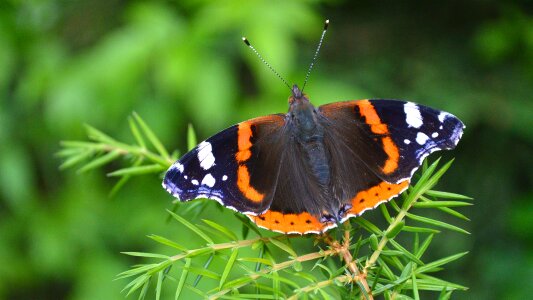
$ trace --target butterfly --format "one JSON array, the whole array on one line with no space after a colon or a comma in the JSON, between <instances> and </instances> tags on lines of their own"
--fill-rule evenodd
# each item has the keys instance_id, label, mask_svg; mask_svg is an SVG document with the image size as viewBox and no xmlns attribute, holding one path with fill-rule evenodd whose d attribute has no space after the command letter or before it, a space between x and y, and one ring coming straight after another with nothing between
<instances>
[{"instance_id":1,"label":"butterfly","mask_svg":"<svg viewBox=\"0 0 533 300\"><path fill-rule=\"evenodd\" d=\"M455 148L463 134L464 124L452 114L408 101L372 99L338 102L315 107L297 85L292 85L288 113L267 115L238 123L212 136L184 155L169 168L164 177L163 186L170 194L182 201L200 198L208 198L245 215L260 227L287 234L323 233L352 217L358 216L397 196L407 189L414 173L429 154L435 151ZM326 23L315 58L327 28Z\"/></svg>"}]
</instances>

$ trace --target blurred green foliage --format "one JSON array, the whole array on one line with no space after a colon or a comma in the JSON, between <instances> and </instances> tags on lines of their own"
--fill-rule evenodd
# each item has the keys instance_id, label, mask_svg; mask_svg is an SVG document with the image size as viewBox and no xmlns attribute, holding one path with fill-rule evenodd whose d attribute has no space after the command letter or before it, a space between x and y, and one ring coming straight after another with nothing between
<instances>
[{"instance_id":1,"label":"blurred green foliage","mask_svg":"<svg viewBox=\"0 0 533 300\"><path fill-rule=\"evenodd\" d=\"M240 120L270 113L286 111L288 90L239 40L244 33L268 61L291 82L302 83L325 17L332 21L322 54L306 90L315 104L359 98L404 98L450 111L461 118L468 128L457 150L446 155L457 160L439 189L475 196L475 206L461 211L472 218L469 238L451 232L432 251L437 258L468 249L471 253L442 276L470 287L470 292L453 294L460 299L523 299L532 294L533 266L533 172L533 8L530 1L377 2L373 1L221 1L199 0L169 1L70 1L8 0L0 2L0 245L0 299L122 299L123 282L112 279L137 261L118 252L123 251L163 252L145 238L148 233L194 240L193 236L165 222L165 208L170 208L170 199L156 178L134 179L112 199L107 196L115 182L105 178L103 170L81 176L57 170L61 161L54 156L62 139L82 139L85 122L116 136L129 138L127 118L133 110L143 116L170 149L186 150L187 123L193 123L201 140ZM232 222L232 215L213 206L201 215L215 214L219 222Z\"/></svg>"}]
</instances>

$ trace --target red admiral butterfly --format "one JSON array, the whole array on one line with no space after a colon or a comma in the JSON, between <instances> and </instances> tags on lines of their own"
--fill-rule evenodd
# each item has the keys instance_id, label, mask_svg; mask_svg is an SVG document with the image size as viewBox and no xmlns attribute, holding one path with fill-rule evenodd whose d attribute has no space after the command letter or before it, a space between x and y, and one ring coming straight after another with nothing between
<instances>
[{"instance_id":1,"label":"red admiral butterfly","mask_svg":"<svg viewBox=\"0 0 533 300\"><path fill-rule=\"evenodd\" d=\"M183 201L199 198L208 198L246 215L260 227L287 234L294 233L302 234L324 232L351 217L355 217L402 193L408 186L411 178L426 156L435 151L454 148L462 136L464 125L459 119L448 113L410 102L391 100L366 100L338 102L315 107L297 85L293 85L289 99L289 110L287 114L275 114L252 119L230 127L202 142L170 167L164 178L163 187L175 197ZM306 77L306 83L328 26L327 20L320 42ZM245 43L264 61L245 38ZM269 68L286 83L268 64Z\"/></svg>"}]
</instances>

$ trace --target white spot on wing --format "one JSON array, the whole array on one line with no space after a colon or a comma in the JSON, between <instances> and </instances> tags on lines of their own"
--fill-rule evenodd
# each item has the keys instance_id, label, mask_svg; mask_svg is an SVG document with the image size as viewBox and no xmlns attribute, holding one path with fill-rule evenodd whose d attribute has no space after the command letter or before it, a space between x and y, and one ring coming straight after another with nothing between
<instances>
[{"instance_id":1,"label":"white spot on wing","mask_svg":"<svg viewBox=\"0 0 533 300\"><path fill-rule=\"evenodd\" d=\"M416 141L418 144L423 145L426 143L429 138L426 134L422 132L418 132L417 134Z\"/></svg>"},{"instance_id":2,"label":"white spot on wing","mask_svg":"<svg viewBox=\"0 0 533 300\"><path fill-rule=\"evenodd\" d=\"M225 181L229 178L228 177L227 175L223 175L222 180Z\"/></svg>"},{"instance_id":3,"label":"white spot on wing","mask_svg":"<svg viewBox=\"0 0 533 300\"><path fill-rule=\"evenodd\" d=\"M188 176L186 175L184 175L184 179L188 179Z\"/></svg>"},{"instance_id":4,"label":"white spot on wing","mask_svg":"<svg viewBox=\"0 0 533 300\"><path fill-rule=\"evenodd\" d=\"M450 138L454 143L456 145L457 145L463 134L463 130L465 127L463 124L462 128L456 128L453 132Z\"/></svg>"},{"instance_id":5,"label":"white spot on wing","mask_svg":"<svg viewBox=\"0 0 533 300\"><path fill-rule=\"evenodd\" d=\"M202 180L201 184L212 188L215 185L216 181L214 177L209 173L202 179Z\"/></svg>"},{"instance_id":6,"label":"white spot on wing","mask_svg":"<svg viewBox=\"0 0 533 300\"><path fill-rule=\"evenodd\" d=\"M404 143L406 144L410 144L412 142L410 140L406 139L404 139Z\"/></svg>"},{"instance_id":7,"label":"white spot on wing","mask_svg":"<svg viewBox=\"0 0 533 300\"><path fill-rule=\"evenodd\" d=\"M178 162L176 162L172 165L171 169L173 168L178 170L181 173L183 173L184 169L184 165Z\"/></svg>"},{"instance_id":8,"label":"white spot on wing","mask_svg":"<svg viewBox=\"0 0 533 300\"><path fill-rule=\"evenodd\" d=\"M440 121L442 124L446 118L447 118L449 114L443 111L438 115L439 122Z\"/></svg>"},{"instance_id":9,"label":"white spot on wing","mask_svg":"<svg viewBox=\"0 0 533 300\"><path fill-rule=\"evenodd\" d=\"M419 128L422 126L423 122L422 117L420 113L419 107L414 103L410 102L408 102L404 104L404 111L406 115L406 122L409 126L410 127Z\"/></svg>"},{"instance_id":10,"label":"white spot on wing","mask_svg":"<svg viewBox=\"0 0 533 300\"><path fill-rule=\"evenodd\" d=\"M205 170L207 170L214 166L215 162L215 157L213 156L211 143L204 141L198 145L198 159L200 163L200 166Z\"/></svg>"},{"instance_id":11,"label":"white spot on wing","mask_svg":"<svg viewBox=\"0 0 533 300\"><path fill-rule=\"evenodd\" d=\"M432 136L431 134L432 138L434 138L438 137L438 134L439 136L438 132L434 132L433 134L432 132Z\"/></svg>"},{"instance_id":12,"label":"white spot on wing","mask_svg":"<svg viewBox=\"0 0 533 300\"><path fill-rule=\"evenodd\" d=\"M192 182L191 183L194 185L199 185L199 184L198 180L194 179L190 181Z\"/></svg>"}]
</instances>

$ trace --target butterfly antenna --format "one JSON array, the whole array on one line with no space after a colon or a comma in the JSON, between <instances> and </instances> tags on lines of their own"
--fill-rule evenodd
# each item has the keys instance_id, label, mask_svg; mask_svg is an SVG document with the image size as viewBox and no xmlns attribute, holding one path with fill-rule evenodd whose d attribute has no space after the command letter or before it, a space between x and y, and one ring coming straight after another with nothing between
<instances>
[{"instance_id":1,"label":"butterfly antenna","mask_svg":"<svg viewBox=\"0 0 533 300\"><path fill-rule=\"evenodd\" d=\"M326 33L328 28L329 22L329 20L326 20L324 24L324 26L322 34L320 40L313 58L308 70L302 89L302 93L307 83L311 72L317 59Z\"/></svg>"},{"instance_id":2,"label":"butterfly antenna","mask_svg":"<svg viewBox=\"0 0 533 300\"><path fill-rule=\"evenodd\" d=\"M267 67L281 80L282 80L285 85L291 90L291 88L285 79L267 62L250 43L246 37L242 37L243 42L252 50Z\"/></svg>"}]
</instances>

